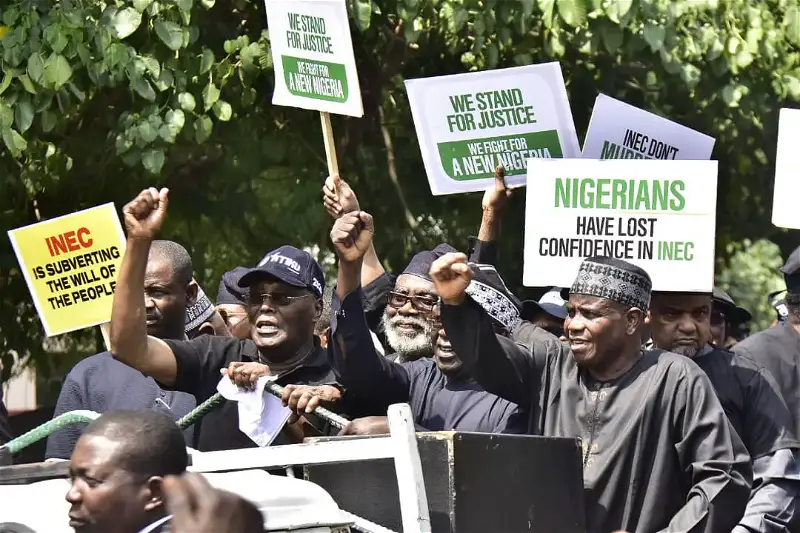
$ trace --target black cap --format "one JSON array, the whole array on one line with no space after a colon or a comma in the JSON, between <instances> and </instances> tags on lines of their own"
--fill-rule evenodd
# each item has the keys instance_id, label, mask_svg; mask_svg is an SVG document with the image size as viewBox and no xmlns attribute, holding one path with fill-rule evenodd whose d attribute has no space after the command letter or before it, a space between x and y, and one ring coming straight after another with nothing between
<instances>
[{"instance_id":1,"label":"black cap","mask_svg":"<svg viewBox=\"0 0 800 533\"><path fill-rule=\"evenodd\" d=\"M448 253L458 252L455 248L445 242L437 246L432 250L428 250L417 253L411 260L401 274L409 275L413 275L427 280L432 281L429 274L432 264L439 258Z\"/></svg>"},{"instance_id":2,"label":"black cap","mask_svg":"<svg viewBox=\"0 0 800 533\"><path fill-rule=\"evenodd\" d=\"M800 247L798 247L790 254L785 264L780 269L784 276L787 291L793 293L800 293Z\"/></svg>"},{"instance_id":3,"label":"black cap","mask_svg":"<svg viewBox=\"0 0 800 533\"><path fill-rule=\"evenodd\" d=\"M219 285L216 301L216 305L227 304L232 304L247 305L249 298L249 290L239 286L239 280L251 269L240 266L223 274L222 278Z\"/></svg>"},{"instance_id":4,"label":"black cap","mask_svg":"<svg viewBox=\"0 0 800 533\"><path fill-rule=\"evenodd\" d=\"M238 283L239 287L248 287L270 275L291 286L307 289L319 297L323 295L325 285L324 274L319 264L309 253L291 246L283 246L270 252L259 262L258 266L250 270L242 276Z\"/></svg>"},{"instance_id":5,"label":"black cap","mask_svg":"<svg viewBox=\"0 0 800 533\"><path fill-rule=\"evenodd\" d=\"M715 305L723 310L723 311L728 317L730 323L740 324L748 322L753 318L750 312L744 308L736 305L733 299L725 291L720 288L715 286L713 289L712 300Z\"/></svg>"}]
</instances>

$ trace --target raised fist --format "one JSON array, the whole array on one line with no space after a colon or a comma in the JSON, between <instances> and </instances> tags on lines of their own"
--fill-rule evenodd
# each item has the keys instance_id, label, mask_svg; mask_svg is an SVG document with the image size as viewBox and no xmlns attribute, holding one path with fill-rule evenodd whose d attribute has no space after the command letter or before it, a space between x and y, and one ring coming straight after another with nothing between
<instances>
[{"instance_id":1,"label":"raised fist","mask_svg":"<svg viewBox=\"0 0 800 533\"><path fill-rule=\"evenodd\" d=\"M493 187L487 190L484 194L482 202L482 207L484 211L492 211L500 215L506 208L508 201L512 194L512 190L506 187L505 178L505 171L503 165L498 165L495 170L494 181Z\"/></svg>"},{"instance_id":2,"label":"raised fist","mask_svg":"<svg viewBox=\"0 0 800 533\"><path fill-rule=\"evenodd\" d=\"M430 270L430 274L440 297L445 304L452 305L459 305L464 301L467 287L472 279L472 272L467 263L467 258L465 254L461 253L447 253L435 261L432 265Z\"/></svg>"},{"instance_id":3,"label":"raised fist","mask_svg":"<svg viewBox=\"0 0 800 533\"><path fill-rule=\"evenodd\" d=\"M372 216L362 211L355 211L341 216L334 224L331 234L331 238L340 261L348 263L355 263L361 261L371 245L374 231Z\"/></svg>"},{"instance_id":4,"label":"raised fist","mask_svg":"<svg viewBox=\"0 0 800 533\"><path fill-rule=\"evenodd\" d=\"M324 206L327 212L333 219L337 219L344 214L360 210L358 200L355 194L348 184L337 175L327 178L322 189Z\"/></svg>"},{"instance_id":5,"label":"raised fist","mask_svg":"<svg viewBox=\"0 0 800 533\"><path fill-rule=\"evenodd\" d=\"M142 191L136 198L123 207L124 224L129 238L146 239L151 240L155 238L164 220L168 203L168 189L163 187L160 191L152 187Z\"/></svg>"}]
</instances>

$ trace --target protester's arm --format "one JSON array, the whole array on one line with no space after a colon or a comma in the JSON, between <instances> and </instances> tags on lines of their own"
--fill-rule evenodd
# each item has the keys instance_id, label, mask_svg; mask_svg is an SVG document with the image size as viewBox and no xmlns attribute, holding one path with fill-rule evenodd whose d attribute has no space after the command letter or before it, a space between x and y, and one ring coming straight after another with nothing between
<instances>
[{"instance_id":1,"label":"protester's arm","mask_svg":"<svg viewBox=\"0 0 800 533\"><path fill-rule=\"evenodd\" d=\"M753 489L743 516L733 533L786 533L797 529L800 521L800 465L798 458L798 444L792 433L792 419L787 407L777 392L777 385L767 371L756 367L740 374L750 376L749 382L745 384L744 435L745 444L753 459ZM741 355L735 360L741 365L745 364Z\"/></svg>"},{"instance_id":2,"label":"protester's arm","mask_svg":"<svg viewBox=\"0 0 800 533\"><path fill-rule=\"evenodd\" d=\"M501 228L502 218L507 206L512 191L506 187L504 176L504 169L501 165L495 168L495 180L493 186L485 192L482 202L482 218L477 240L472 244L469 256L469 261L478 263L496 265L498 260L498 244Z\"/></svg>"},{"instance_id":3,"label":"protester's arm","mask_svg":"<svg viewBox=\"0 0 800 533\"><path fill-rule=\"evenodd\" d=\"M81 435L87 424L70 424L60 429L49 436L46 444L45 459L70 459L74 447ZM90 409L84 398L82 385L70 373L66 377L61 389L53 414L53 419L70 411Z\"/></svg>"},{"instance_id":4,"label":"protester's arm","mask_svg":"<svg viewBox=\"0 0 800 533\"><path fill-rule=\"evenodd\" d=\"M177 370L176 359L169 347L162 340L147 336L144 291L144 280L150 247L165 217L167 205L167 189L158 190L151 188L144 191L122 209L128 235L125 252L121 264L113 301L110 334L110 351L116 359L169 386L175 382Z\"/></svg>"},{"instance_id":5,"label":"protester's arm","mask_svg":"<svg viewBox=\"0 0 800 533\"><path fill-rule=\"evenodd\" d=\"M529 407L531 392L534 388L535 360L529 352L509 339L495 335L490 319L483 309L466 295L465 291L471 279L471 273L464 254L449 253L436 260L431 268L431 276L442 299L442 322L448 338L468 373L487 391L518 405L524 410Z\"/></svg>"},{"instance_id":6,"label":"protester's arm","mask_svg":"<svg viewBox=\"0 0 800 533\"><path fill-rule=\"evenodd\" d=\"M730 424L707 376L698 367L688 367L686 374L678 381L674 395L675 404L672 425L677 434L675 448L682 469L689 477L690 488L684 505L672 519L665 532L715 533L732 530L738 523L749 498L752 478L752 465L744 445Z\"/></svg>"},{"instance_id":7,"label":"protester's arm","mask_svg":"<svg viewBox=\"0 0 800 533\"><path fill-rule=\"evenodd\" d=\"M328 349L329 357L338 382L361 398L379 399L383 403L408 402L409 380L406 370L400 365L387 360L376 353L372 338L365 319L360 286L362 260L365 252L370 247L373 228L371 215L361 212L345 214L336 221L331 232L331 237L339 259L337 287L332 300L330 343Z\"/></svg>"}]
</instances>

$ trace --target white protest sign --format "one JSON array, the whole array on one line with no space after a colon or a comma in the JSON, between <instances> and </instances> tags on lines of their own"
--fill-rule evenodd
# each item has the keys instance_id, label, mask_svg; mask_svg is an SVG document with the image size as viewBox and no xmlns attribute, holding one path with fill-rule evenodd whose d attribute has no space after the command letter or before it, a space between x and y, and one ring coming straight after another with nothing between
<instances>
[{"instance_id":1,"label":"white protest sign","mask_svg":"<svg viewBox=\"0 0 800 533\"><path fill-rule=\"evenodd\" d=\"M364 115L350 32L345 0L265 0L275 76L275 88L272 104L359 117Z\"/></svg>"},{"instance_id":2,"label":"white protest sign","mask_svg":"<svg viewBox=\"0 0 800 533\"><path fill-rule=\"evenodd\" d=\"M711 158L715 139L662 117L601 94L596 99L584 144L583 157L594 159L650 159L673 160L707 160Z\"/></svg>"},{"instance_id":3,"label":"white protest sign","mask_svg":"<svg viewBox=\"0 0 800 533\"><path fill-rule=\"evenodd\" d=\"M520 186L526 183L526 163L529 158L580 158L580 150L559 62L542 64L479 72L410 80L405 82L423 160L433 194L438 195L485 190L493 184L494 171L497 165L504 165L508 186Z\"/></svg>"},{"instance_id":4,"label":"white protest sign","mask_svg":"<svg viewBox=\"0 0 800 533\"><path fill-rule=\"evenodd\" d=\"M776 160L772 217L772 222L775 226L794 229L800 229L800 211L796 207L797 200L800 196L800 109L791 109L785 108L780 110Z\"/></svg>"},{"instance_id":5,"label":"white protest sign","mask_svg":"<svg viewBox=\"0 0 800 533\"><path fill-rule=\"evenodd\" d=\"M666 291L710 292L713 286L714 268L717 161L586 160L536 160L529 161L525 231L524 284L528 286L552 286L569 287L573 283L582 259L592 256L606 256L628 261L645 269L652 278L654 290Z\"/></svg>"}]
</instances>

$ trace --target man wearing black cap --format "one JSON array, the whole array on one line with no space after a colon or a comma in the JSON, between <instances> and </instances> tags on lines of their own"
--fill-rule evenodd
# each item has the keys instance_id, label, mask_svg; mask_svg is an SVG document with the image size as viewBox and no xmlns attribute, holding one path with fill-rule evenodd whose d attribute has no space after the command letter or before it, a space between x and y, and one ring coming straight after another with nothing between
<instances>
[{"instance_id":1,"label":"man wearing black cap","mask_svg":"<svg viewBox=\"0 0 800 533\"><path fill-rule=\"evenodd\" d=\"M729 349L733 347L738 341L737 335L739 328L751 320L752 316L749 311L737 305L734 301L725 291L718 287L714 287L712 296L713 306L710 319L713 344L718 347Z\"/></svg>"},{"instance_id":2,"label":"man wearing black cap","mask_svg":"<svg viewBox=\"0 0 800 533\"><path fill-rule=\"evenodd\" d=\"M199 403L215 394L222 369L226 370L235 382L250 381L266 372L277 377L277 384L298 383L334 383L326 354L314 334L314 324L320 313L324 279L321 267L308 253L286 245L268 254L262 266L252 269L240 279L239 287L249 287L248 317L252 328L252 340L206 336L201 336L191 341L163 340L148 336L145 327L142 285L148 250L165 217L168 191L151 188L141 193L123 209L128 238L115 293L111 324L111 350L115 358L154 378L163 386L193 394ZM256 444L238 429L238 411L235 403L226 402L223 406L212 411L196 424L196 448L202 451L251 447ZM273 443L284 444L303 437L295 432L290 434L285 430Z\"/></svg>"},{"instance_id":3,"label":"man wearing black cap","mask_svg":"<svg viewBox=\"0 0 800 533\"><path fill-rule=\"evenodd\" d=\"M744 443L752 459L754 475L753 489L744 515L732 533L765 533L793 531L800 523L800 482L796 459L800 446L792 431L792 417L778 392L773 377L749 358L711 345L711 332L712 296L708 294L670 293L654 293L652 298L650 327L655 347L691 358L708 376L732 425Z\"/></svg>"},{"instance_id":4,"label":"man wearing black cap","mask_svg":"<svg viewBox=\"0 0 800 533\"><path fill-rule=\"evenodd\" d=\"M251 269L239 266L223 274L219 286L216 304L216 309L222 318L231 335L239 339L249 339L251 335L248 313L249 292L248 288L239 286L239 281Z\"/></svg>"},{"instance_id":5,"label":"man wearing black cap","mask_svg":"<svg viewBox=\"0 0 800 533\"><path fill-rule=\"evenodd\" d=\"M397 364L378 355L375 351L363 311L360 270L364 254L370 246L373 232L371 215L361 212L352 212L338 218L331 232L331 237L339 259L338 285L333 297L330 352L339 382L360 399L369 401L376 414L383 414L390 404L408 402L411 406L417 428L426 431L454 430L484 432L519 432L522 428L514 427L516 406L487 392L462 373L462 365L438 322L438 296L433 299L431 327L438 338L432 359L424 358ZM473 265L476 275L467 291L483 305L499 327L512 329L519 317L519 303L515 302L494 268L487 265ZM422 276L421 264L431 267L428 255L418 255L398 279L398 288L402 289L404 276ZM372 433L384 433L389 430L384 418L382 425L371 419L368 425L356 420L345 430L345 434L363 432L355 429L365 424ZM402 317L407 305L394 310L395 317ZM289 401L290 407L297 408L296 402Z\"/></svg>"},{"instance_id":6,"label":"man wearing black cap","mask_svg":"<svg viewBox=\"0 0 800 533\"><path fill-rule=\"evenodd\" d=\"M443 302L441 321L465 367L486 390L517 404L528 416L528 433L548 436L578 438L582 440L587 532L614 531L730 532L737 524L748 499L752 471L746 450L732 429L706 375L687 358L659 350L642 351L640 333L650 301L651 281L645 270L623 261L602 257L584 259L569 295L569 316L565 324L568 344L532 324L519 326L532 329L524 346L495 335L489 317L465 291L472 278L464 254L449 254L434 262L431 273Z\"/></svg>"},{"instance_id":7,"label":"man wearing black cap","mask_svg":"<svg viewBox=\"0 0 800 533\"><path fill-rule=\"evenodd\" d=\"M759 332L739 343L734 348L735 353L749 356L768 371L777 381L781 394L793 416L794 431L796 435L800 433L800 246L792 252L781 271L785 280L787 292L785 298L785 302L788 312L788 319L785 324Z\"/></svg>"}]
</instances>

